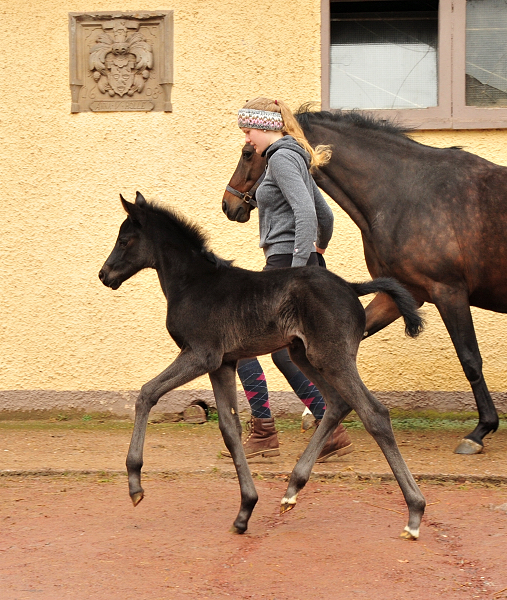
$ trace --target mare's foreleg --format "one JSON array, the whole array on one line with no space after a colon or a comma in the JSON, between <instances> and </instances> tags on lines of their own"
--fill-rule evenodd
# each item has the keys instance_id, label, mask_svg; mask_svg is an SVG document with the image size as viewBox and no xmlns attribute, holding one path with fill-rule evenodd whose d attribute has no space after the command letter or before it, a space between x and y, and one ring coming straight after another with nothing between
<instances>
[{"instance_id":1,"label":"mare's foreleg","mask_svg":"<svg viewBox=\"0 0 507 600\"><path fill-rule=\"evenodd\" d=\"M235 380L236 368L234 364L223 364L219 369L209 374L216 401L219 420L219 427L226 445L232 457L238 477L241 495L241 503L239 512L231 528L231 532L242 534L247 530L248 522L258 499L258 497L246 458L241 440L241 425L238 414L236 384Z\"/></svg>"},{"instance_id":2,"label":"mare's foreleg","mask_svg":"<svg viewBox=\"0 0 507 600\"><path fill-rule=\"evenodd\" d=\"M294 508L299 493L308 481L313 467L329 435L351 410L349 406L308 360L305 348L301 340L295 340L289 348L291 359L305 375L308 379L314 383L323 396L326 402L326 410L319 426L314 433L307 447L298 461L291 474L287 490L281 502L281 513L286 512Z\"/></svg>"},{"instance_id":3,"label":"mare's foreleg","mask_svg":"<svg viewBox=\"0 0 507 600\"><path fill-rule=\"evenodd\" d=\"M477 454L483 451L483 439L486 435L497 430L499 423L498 415L485 381L482 370L482 360L476 336L469 304L468 295L465 290L459 290L444 286L438 286L432 293L432 298L444 322L453 343L464 372L472 388L479 414L479 422L476 428L464 438L454 452L460 454Z\"/></svg>"},{"instance_id":4,"label":"mare's foreleg","mask_svg":"<svg viewBox=\"0 0 507 600\"><path fill-rule=\"evenodd\" d=\"M135 507L144 497L144 491L141 485L141 469L143 465L143 449L147 424L151 408L156 405L162 395L208 372L207 366L191 351L185 351L180 353L173 363L159 375L142 386L135 408L135 422L126 462L129 486L129 493Z\"/></svg>"}]
</instances>

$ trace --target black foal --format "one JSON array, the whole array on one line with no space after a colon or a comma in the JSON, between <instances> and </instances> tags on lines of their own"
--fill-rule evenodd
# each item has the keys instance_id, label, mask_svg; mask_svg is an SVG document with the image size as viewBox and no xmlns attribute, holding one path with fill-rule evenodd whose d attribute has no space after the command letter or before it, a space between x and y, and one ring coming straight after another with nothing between
<instances>
[{"instance_id":1,"label":"black foal","mask_svg":"<svg viewBox=\"0 0 507 600\"><path fill-rule=\"evenodd\" d=\"M421 331L422 321L416 312L411 295L392 279L379 279L365 284L350 284L327 270L305 267L256 272L238 268L210 253L200 230L169 210L147 203L138 192L135 205L121 199L128 216L121 226L115 247L98 275L105 285L117 290L123 282L144 268L156 268L168 306L166 325L169 333L180 349L179 357L159 375L142 387L136 406L134 429L127 459L130 496L135 506L142 500L141 474L145 434L150 410L164 394L204 374L209 374L217 404L220 430L234 461L241 490L241 506L233 527L233 532L244 533L258 498L241 443L241 427L237 412L236 367L238 360L269 353L287 347L294 362L324 395L327 408L323 419L293 471L280 508L283 512L294 507L297 495L307 482L314 464L329 434L351 410L355 410L384 453L401 488L409 510L409 519L402 536L408 539L418 538L425 500L399 452L392 430L388 410L370 393L361 380L356 367L356 356L365 328L365 312L357 296L382 291L392 296L405 320L407 333L414 337Z\"/></svg>"}]
</instances>

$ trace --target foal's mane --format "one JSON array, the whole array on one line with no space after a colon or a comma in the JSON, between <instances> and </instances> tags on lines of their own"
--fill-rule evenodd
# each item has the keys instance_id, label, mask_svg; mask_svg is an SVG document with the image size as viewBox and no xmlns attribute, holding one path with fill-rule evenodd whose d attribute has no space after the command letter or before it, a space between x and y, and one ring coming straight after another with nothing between
<instances>
[{"instance_id":1,"label":"foal's mane","mask_svg":"<svg viewBox=\"0 0 507 600\"><path fill-rule=\"evenodd\" d=\"M203 256L218 268L226 268L231 266L233 261L226 260L219 257L209 249L207 236L199 226L174 210L170 208L151 201L147 201L143 208L162 229L172 233L176 230L183 245L187 246L193 251Z\"/></svg>"},{"instance_id":2,"label":"foal's mane","mask_svg":"<svg viewBox=\"0 0 507 600\"><path fill-rule=\"evenodd\" d=\"M296 110L295 115L298 121L303 128L310 129L312 124L317 122L330 125L334 123L344 123L352 125L359 128L374 131L379 131L399 135L405 137L405 134L410 133L413 129L394 122L388 119L381 119L367 112L363 112L358 110L346 111L339 110L333 111L316 111L312 110L313 103L305 103Z\"/></svg>"}]
</instances>

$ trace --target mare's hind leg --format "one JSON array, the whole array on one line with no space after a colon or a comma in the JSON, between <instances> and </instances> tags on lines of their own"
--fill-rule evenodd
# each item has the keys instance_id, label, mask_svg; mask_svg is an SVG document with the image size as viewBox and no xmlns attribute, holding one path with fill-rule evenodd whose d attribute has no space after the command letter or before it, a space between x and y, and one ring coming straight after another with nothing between
<instances>
[{"instance_id":1,"label":"mare's hind leg","mask_svg":"<svg viewBox=\"0 0 507 600\"><path fill-rule=\"evenodd\" d=\"M298 494L308 481L313 467L329 435L351 410L348 405L337 392L311 364L307 358L305 348L301 340L296 339L289 348L291 359L306 376L311 381L316 385L326 401L326 409L323 419L313 435L307 447L298 461L291 474L288 487L284 497L281 502L281 513L285 512L294 508Z\"/></svg>"},{"instance_id":2,"label":"mare's hind leg","mask_svg":"<svg viewBox=\"0 0 507 600\"><path fill-rule=\"evenodd\" d=\"M257 502L258 498L241 441L241 426L238 415L237 404L237 396L235 379L236 369L235 365L229 364L223 364L221 368L209 374L216 401L219 419L219 426L226 446L231 454L237 472L241 494L241 506L237 517L231 529L232 533L244 533L247 528L249 519Z\"/></svg>"},{"instance_id":3,"label":"mare's hind leg","mask_svg":"<svg viewBox=\"0 0 507 600\"><path fill-rule=\"evenodd\" d=\"M472 388L479 414L479 422L476 428L464 438L454 452L460 454L477 454L483 451L483 440L486 435L497 430L499 423L498 415L484 378L482 368L482 360L475 332L467 293L463 290L459 290L445 286L440 286L432 292L432 298L441 316L448 331L465 374Z\"/></svg>"},{"instance_id":4,"label":"mare's hind leg","mask_svg":"<svg viewBox=\"0 0 507 600\"><path fill-rule=\"evenodd\" d=\"M378 293L375 297L365 308L365 314L366 318L365 331L363 337L370 337L384 328L393 322L401 316L400 312L393 299L387 293ZM415 299L418 309L424 302Z\"/></svg>"},{"instance_id":5,"label":"mare's hind leg","mask_svg":"<svg viewBox=\"0 0 507 600\"><path fill-rule=\"evenodd\" d=\"M135 408L135 422L126 462L129 486L129 493L135 507L144 497L144 491L141 485L141 471L143 463L143 448L147 424L150 411L162 395L208 372L209 368L190 351L180 353L173 363L159 375L142 386Z\"/></svg>"}]
</instances>

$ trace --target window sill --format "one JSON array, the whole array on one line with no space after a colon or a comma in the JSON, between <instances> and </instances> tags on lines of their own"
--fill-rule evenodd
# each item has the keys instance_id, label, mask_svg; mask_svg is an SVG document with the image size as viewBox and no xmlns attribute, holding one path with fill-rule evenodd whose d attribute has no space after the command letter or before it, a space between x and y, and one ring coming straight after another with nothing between
<instances>
[{"instance_id":1,"label":"window sill","mask_svg":"<svg viewBox=\"0 0 507 600\"><path fill-rule=\"evenodd\" d=\"M411 128L425 130L450 129L507 129L507 109L494 108L490 109L465 107L458 115L452 117L443 115L438 109L405 110L388 110L368 109L360 110L360 112L368 113L381 120L388 120L401 125L405 125ZM321 110L328 110L332 112L339 109L333 109L323 104Z\"/></svg>"}]
</instances>

